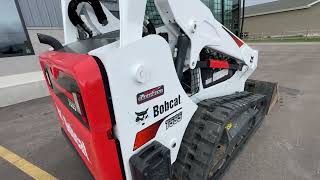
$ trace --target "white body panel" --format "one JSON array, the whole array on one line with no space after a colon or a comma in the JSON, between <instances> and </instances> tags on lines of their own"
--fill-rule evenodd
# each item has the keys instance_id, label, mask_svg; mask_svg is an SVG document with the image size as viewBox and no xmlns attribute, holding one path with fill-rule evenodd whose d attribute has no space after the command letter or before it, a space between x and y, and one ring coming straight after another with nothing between
<instances>
[{"instance_id":1,"label":"white body panel","mask_svg":"<svg viewBox=\"0 0 320 180\"><path fill-rule=\"evenodd\" d=\"M134 143L136 134L143 129L166 117L169 114L181 108L183 108L167 118L171 117L182 111L182 120L173 127L166 129L166 124L162 123L155 138L143 146L149 145L152 141L157 141L171 149L171 159L172 163L176 160L177 154L186 128L197 107L186 94L181 86L176 74L169 46L165 40L158 36L148 36L140 40L127 46L120 48L103 49L102 47L89 53L100 58L104 64L108 75L116 122L115 132L117 137L121 143L121 147L127 179L130 180L131 175L130 173L129 158L139 150L133 151ZM137 103L137 94L162 85L164 86L164 95L139 105ZM181 104L160 115L155 118L153 114L153 106L160 105L165 101L169 101L181 95ZM136 112L144 111L148 109L148 117L145 121L144 125L136 122ZM141 82L137 76L137 71L142 68L142 78L145 82ZM175 149L171 147L172 143L176 143Z\"/></svg>"}]
</instances>

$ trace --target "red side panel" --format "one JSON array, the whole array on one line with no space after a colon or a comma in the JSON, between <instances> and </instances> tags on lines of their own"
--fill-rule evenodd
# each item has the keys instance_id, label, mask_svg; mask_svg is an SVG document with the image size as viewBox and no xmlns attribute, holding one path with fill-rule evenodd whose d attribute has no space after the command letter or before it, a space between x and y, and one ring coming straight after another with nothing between
<instances>
[{"instance_id":1,"label":"red side panel","mask_svg":"<svg viewBox=\"0 0 320 180\"><path fill-rule=\"evenodd\" d=\"M210 59L209 64L210 62L209 66L210 68L223 69L229 69L230 67L230 65L228 61L224 61L220 60Z\"/></svg>"},{"instance_id":2,"label":"red side panel","mask_svg":"<svg viewBox=\"0 0 320 180\"><path fill-rule=\"evenodd\" d=\"M97 180L117 180L123 179L121 169L120 162L117 149L116 140L109 136L112 131L112 121L107 102L105 87L99 67L93 57L88 55L77 54L58 52L48 52L40 56L40 62L43 72L48 69L52 76L50 84L45 73L45 75L50 93L55 104L60 121L61 126L68 136L70 140L90 171ZM75 100L69 92L58 86L57 78L59 77L59 72L62 72L66 74L76 81L76 83L79 88L82 99L82 104L85 110L86 119L88 123L88 128L76 117L74 112L72 113L67 103L65 103L61 97L68 99L69 103L73 104Z\"/></svg>"}]
</instances>

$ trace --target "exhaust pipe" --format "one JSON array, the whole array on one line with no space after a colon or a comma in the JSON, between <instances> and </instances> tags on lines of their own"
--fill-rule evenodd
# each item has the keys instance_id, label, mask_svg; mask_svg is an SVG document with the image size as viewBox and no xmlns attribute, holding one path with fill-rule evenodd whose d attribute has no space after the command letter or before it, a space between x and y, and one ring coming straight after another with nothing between
<instances>
[{"instance_id":1,"label":"exhaust pipe","mask_svg":"<svg viewBox=\"0 0 320 180\"><path fill-rule=\"evenodd\" d=\"M44 34L37 33L38 38L40 43L49 45L50 46L56 51L60 49L63 49L64 48L62 44L56 39L48 35L44 35Z\"/></svg>"}]
</instances>

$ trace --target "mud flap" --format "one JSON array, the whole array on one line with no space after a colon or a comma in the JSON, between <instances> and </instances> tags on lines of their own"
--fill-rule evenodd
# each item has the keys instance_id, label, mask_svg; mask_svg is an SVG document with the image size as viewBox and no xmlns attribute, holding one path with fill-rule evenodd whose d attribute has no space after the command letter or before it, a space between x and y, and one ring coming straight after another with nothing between
<instances>
[{"instance_id":1,"label":"mud flap","mask_svg":"<svg viewBox=\"0 0 320 180\"><path fill-rule=\"evenodd\" d=\"M249 79L246 83L245 86L245 91L252 92L252 93L265 95L267 100L266 109L266 113L269 114L271 110L278 101L279 100L279 96L278 83L261 81Z\"/></svg>"}]
</instances>

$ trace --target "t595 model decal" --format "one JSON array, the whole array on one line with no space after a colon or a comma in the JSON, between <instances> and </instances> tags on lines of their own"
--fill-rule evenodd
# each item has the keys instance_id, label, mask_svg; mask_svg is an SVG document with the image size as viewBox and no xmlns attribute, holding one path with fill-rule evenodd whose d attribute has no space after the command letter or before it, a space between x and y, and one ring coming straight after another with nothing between
<instances>
[{"instance_id":1,"label":"t595 model decal","mask_svg":"<svg viewBox=\"0 0 320 180\"><path fill-rule=\"evenodd\" d=\"M167 130L172 127L178 123L182 120L182 111L172 117L165 121L166 126L166 130Z\"/></svg>"}]
</instances>

